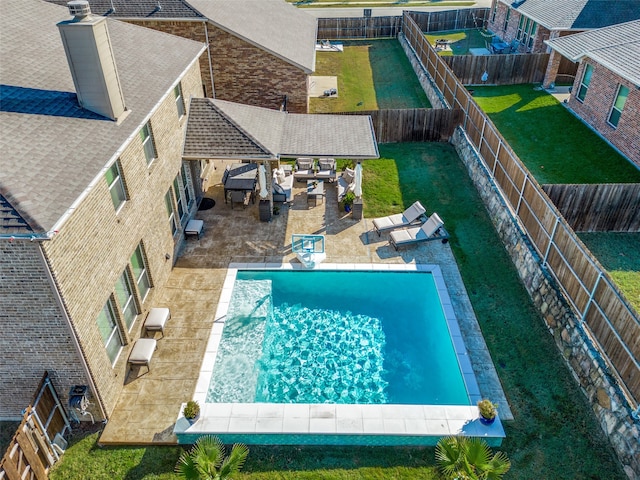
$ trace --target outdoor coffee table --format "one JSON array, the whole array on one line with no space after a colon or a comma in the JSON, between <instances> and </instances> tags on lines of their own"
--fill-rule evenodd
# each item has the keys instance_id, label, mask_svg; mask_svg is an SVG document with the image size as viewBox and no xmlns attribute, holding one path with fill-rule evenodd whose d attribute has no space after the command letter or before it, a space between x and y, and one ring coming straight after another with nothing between
<instances>
[{"instance_id":1,"label":"outdoor coffee table","mask_svg":"<svg viewBox=\"0 0 640 480\"><path fill-rule=\"evenodd\" d=\"M318 199L323 201L324 193L324 182L321 180L307 180L307 197L308 205L313 199L314 205L318 205Z\"/></svg>"}]
</instances>

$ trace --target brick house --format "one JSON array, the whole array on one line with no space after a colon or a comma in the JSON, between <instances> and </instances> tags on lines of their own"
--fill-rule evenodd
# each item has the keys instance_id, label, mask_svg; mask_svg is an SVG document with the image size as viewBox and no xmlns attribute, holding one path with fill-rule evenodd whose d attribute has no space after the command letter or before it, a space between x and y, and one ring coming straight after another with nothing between
<instances>
[{"instance_id":1,"label":"brick house","mask_svg":"<svg viewBox=\"0 0 640 480\"><path fill-rule=\"evenodd\" d=\"M548 51L544 41L575 33L640 19L640 0L617 0L613 2L606 0L493 0L487 28L507 43L517 46L517 51L521 53L544 53Z\"/></svg>"},{"instance_id":2,"label":"brick house","mask_svg":"<svg viewBox=\"0 0 640 480\"><path fill-rule=\"evenodd\" d=\"M552 50L550 65L558 65L560 57L565 57L580 64L567 106L579 117L640 168L640 19L622 24L594 30L552 40L546 42ZM556 74L551 67L547 72L544 83L548 86L553 80Z\"/></svg>"},{"instance_id":3,"label":"brick house","mask_svg":"<svg viewBox=\"0 0 640 480\"><path fill-rule=\"evenodd\" d=\"M44 371L48 370L64 403L72 385L88 385L95 418L108 418L125 382L128 355L140 332L147 310L156 303L155 293L166 281L183 238L183 227L197 207L197 195L201 194L199 162L183 162L181 155L189 98L203 96L199 59L206 49L204 44L103 17L78 15L72 22L69 9L35 0L3 0L0 6L0 86L0 311L0 329L2 336L0 370L0 418L17 418L30 401ZM77 48L92 44L101 55L94 55L92 48Z\"/></svg>"},{"instance_id":4,"label":"brick house","mask_svg":"<svg viewBox=\"0 0 640 480\"><path fill-rule=\"evenodd\" d=\"M98 14L170 33L208 44L208 56L200 62L205 96L252 105L275 109L283 108L292 113L308 113L309 77L315 69L315 51L317 24L316 18L282 0L246 0L230 3L224 0L140 0L133 2L129 0L90 0L92 11ZM65 6L68 0L46 0Z\"/></svg>"}]
</instances>

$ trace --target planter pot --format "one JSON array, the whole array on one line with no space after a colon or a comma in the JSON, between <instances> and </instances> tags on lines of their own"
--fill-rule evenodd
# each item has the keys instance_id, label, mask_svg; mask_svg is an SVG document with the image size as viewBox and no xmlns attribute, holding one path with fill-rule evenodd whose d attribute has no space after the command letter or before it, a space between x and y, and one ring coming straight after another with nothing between
<instances>
[{"instance_id":1,"label":"planter pot","mask_svg":"<svg viewBox=\"0 0 640 480\"><path fill-rule=\"evenodd\" d=\"M480 416L479 419L482 424L486 425L490 425L493 423L494 423L496 417L491 418L489 419L482 416Z\"/></svg>"},{"instance_id":2,"label":"planter pot","mask_svg":"<svg viewBox=\"0 0 640 480\"><path fill-rule=\"evenodd\" d=\"M190 425L192 425L198 420L200 415L198 415L194 418L187 418L187 422L188 421Z\"/></svg>"},{"instance_id":3,"label":"planter pot","mask_svg":"<svg viewBox=\"0 0 640 480\"><path fill-rule=\"evenodd\" d=\"M344 208L347 213L351 211L351 206L349 205L345 205Z\"/></svg>"}]
</instances>

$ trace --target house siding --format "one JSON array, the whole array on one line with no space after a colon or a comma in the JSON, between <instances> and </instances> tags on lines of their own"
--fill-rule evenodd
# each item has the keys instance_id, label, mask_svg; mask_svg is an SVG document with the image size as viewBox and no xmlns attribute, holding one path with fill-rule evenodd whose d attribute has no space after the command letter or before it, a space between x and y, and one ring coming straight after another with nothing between
<instances>
[{"instance_id":1,"label":"house siding","mask_svg":"<svg viewBox=\"0 0 640 480\"><path fill-rule=\"evenodd\" d=\"M208 35L210 59L205 52L200 60L201 73L207 96L229 101L279 110L286 95L287 98L287 110L292 113L308 113L308 75L300 68L208 22L205 33L205 22L141 20L128 20L128 22L205 43ZM212 85L210 67L213 72L213 85Z\"/></svg>"},{"instance_id":2,"label":"house siding","mask_svg":"<svg viewBox=\"0 0 640 480\"><path fill-rule=\"evenodd\" d=\"M107 418L113 410L126 378L128 356L134 341L139 338L143 321L150 307L156 306L155 289L151 288L143 303L135 293L139 313L129 332L122 320L119 324L124 346L112 367L97 326L97 319L123 271L129 271L130 258L139 244L143 244L152 285L158 288L165 283L170 273L174 259L183 240L182 229L172 236L164 199L182 165L181 153L186 117L179 120L173 92L169 92L150 119L157 158L148 166L140 138L137 134L119 157L120 170L129 198L116 215L106 180L99 180L50 241L42 242L42 247L98 392L91 392L101 399ZM49 315L52 329L41 328L42 314L37 311L28 315L17 314L16 321L30 332L31 338L50 337L53 331L59 339L51 339L45 343L35 342L32 349L26 349L20 359L21 370L33 371L39 381L43 370L43 357L51 365L50 369L59 372L55 385L60 393L67 393L72 385L88 383L83 378L68 335L64 336L62 311ZM23 272L9 272L8 283L28 274L38 285L47 283L44 267L36 268L36 251L31 248L14 261L24 263ZM181 80L183 98L202 97L202 83L197 61ZM18 291L3 297L3 303L20 305ZM47 305L53 304L54 293L40 288L38 295L43 295ZM102 418L94 398L91 411L96 418ZM25 337L17 332L16 342L24 345ZM185 214L183 225L190 216ZM33 394L31 389L25 397ZM192 211L197 207L194 201Z\"/></svg>"},{"instance_id":3,"label":"house siding","mask_svg":"<svg viewBox=\"0 0 640 480\"><path fill-rule=\"evenodd\" d=\"M640 118L640 91L632 84L605 67L593 61L589 60L580 64L569 101L569 107L584 121L591 126L635 164L640 167ZM623 85L629 88L629 94L617 127L612 126L607 122L617 94L619 85ZM591 64L594 68L589 87L583 102L579 101L576 97L586 64Z\"/></svg>"},{"instance_id":4,"label":"house siding","mask_svg":"<svg viewBox=\"0 0 640 480\"><path fill-rule=\"evenodd\" d=\"M47 273L47 268L39 251L41 245L37 242L2 240L0 244L0 328L2 334L2 360L0 364L0 419L16 419L21 417L21 411L32 402L36 390L45 370L49 371L55 385L71 385L88 383L78 355L74 348L71 332L61 310ZM65 403L67 391L60 388L58 392Z\"/></svg>"},{"instance_id":5,"label":"house siding","mask_svg":"<svg viewBox=\"0 0 640 480\"><path fill-rule=\"evenodd\" d=\"M497 8L495 20L488 22L487 29L499 36L504 42L509 43L516 39L517 35L518 27L522 14L512 8L506 30L504 27L505 18L510 7L496 0L493 0L492 10L497 2ZM519 49L519 53L546 53L548 48L543 42L552 37L552 32L548 29L538 24L531 49L526 48L522 44Z\"/></svg>"}]
</instances>

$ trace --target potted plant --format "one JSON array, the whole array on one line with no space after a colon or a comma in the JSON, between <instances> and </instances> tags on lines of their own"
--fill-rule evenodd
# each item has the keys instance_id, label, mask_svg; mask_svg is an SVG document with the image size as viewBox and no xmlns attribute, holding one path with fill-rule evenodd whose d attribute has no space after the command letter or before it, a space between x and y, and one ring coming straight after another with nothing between
<instances>
[{"instance_id":1,"label":"potted plant","mask_svg":"<svg viewBox=\"0 0 640 480\"><path fill-rule=\"evenodd\" d=\"M477 403L480 415L480 422L486 425L490 425L494 422L497 415L497 404L494 403L487 399L483 399Z\"/></svg>"},{"instance_id":2,"label":"potted plant","mask_svg":"<svg viewBox=\"0 0 640 480\"><path fill-rule=\"evenodd\" d=\"M194 400L189 400L185 405L183 409L183 415L189 422L191 424L195 423L200 413L200 407L198 402Z\"/></svg>"},{"instance_id":3,"label":"potted plant","mask_svg":"<svg viewBox=\"0 0 640 480\"><path fill-rule=\"evenodd\" d=\"M346 212L350 212L351 210L352 205L355 199L355 195L352 191L348 191L345 195L343 199L343 202L344 208Z\"/></svg>"},{"instance_id":4,"label":"potted plant","mask_svg":"<svg viewBox=\"0 0 640 480\"><path fill-rule=\"evenodd\" d=\"M279 215L280 211L280 207L276 205L273 208L273 215Z\"/></svg>"}]
</instances>

